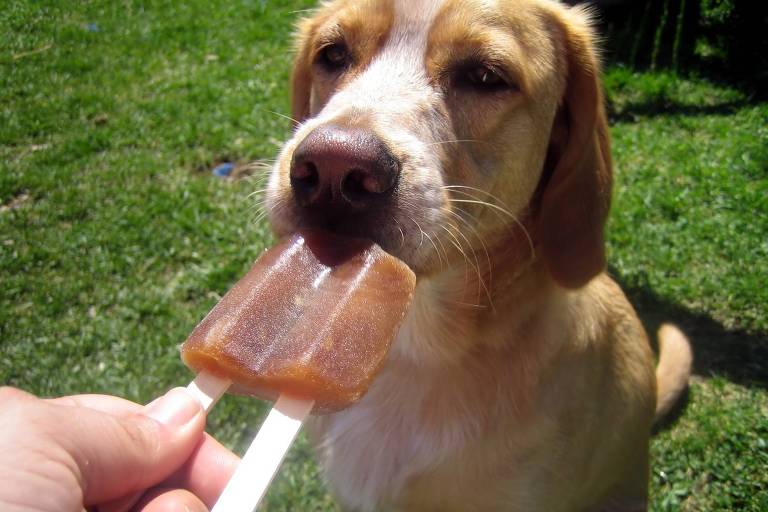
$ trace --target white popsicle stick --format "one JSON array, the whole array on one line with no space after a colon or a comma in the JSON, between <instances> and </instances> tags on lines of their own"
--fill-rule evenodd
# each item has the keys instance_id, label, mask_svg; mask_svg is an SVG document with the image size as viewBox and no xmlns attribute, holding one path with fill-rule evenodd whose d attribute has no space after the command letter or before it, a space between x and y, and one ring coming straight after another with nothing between
<instances>
[{"instance_id":1,"label":"white popsicle stick","mask_svg":"<svg viewBox=\"0 0 768 512\"><path fill-rule=\"evenodd\" d=\"M220 397L224 394L231 384L230 380L221 378L205 372L200 372L188 386L187 391L194 396L201 402L204 412L208 412L218 401Z\"/></svg>"},{"instance_id":2,"label":"white popsicle stick","mask_svg":"<svg viewBox=\"0 0 768 512\"><path fill-rule=\"evenodd\" d=\"M273 407L211 512L240 512L253 511L257 507L302 424L313 408L314 401L297 399L284 395L280 395Z\"/></svg>"}]
</instances>

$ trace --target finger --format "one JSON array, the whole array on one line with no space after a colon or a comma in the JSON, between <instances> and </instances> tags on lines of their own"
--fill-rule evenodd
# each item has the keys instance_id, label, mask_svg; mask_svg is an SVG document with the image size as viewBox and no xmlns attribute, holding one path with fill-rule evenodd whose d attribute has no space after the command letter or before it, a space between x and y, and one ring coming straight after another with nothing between
<instances>
[{"instance_id":1,"label":"finger","mask_svg":"<svg viewBox=\"0 0 768 512\"><path fill-rule=\"evenodd\" d=\"M36 401L37 399L35 396L21 389L9 386L0 386L0 402L4 407L7 403L30 401Z\"/></svg>"},{"instance_id":2,"label":"finger","mask_svg":"<svg viewBox=\"0 0 768 512\"><path fill-rule=\"evenodd\" d=\"M213 506L231 477L240 461L238 457L212 437L208 433L196 448L187 462L168 479L163 483L169 486L188 489L202 500L209 508Z\"/></svg>"},{"instance_id":3,"label":"finger","mask_svg":"<svg viewBox=\"0 0 768 512\"><path fill-rule=\"evenodd\" d=\"M149 491L142 499L133 510L137 512L208 512L208 508L193 494L186 490L182 489L159 488Z\"/></svg>"},{"instance_id":4,"label":"finger","mask_svg":"<svg viewBox=\"0 0 768 512\"><path fill-rule=\"evenodd\" d=\"M184 463L200 441L204 425L204 416L199 402L180 388L171 391L159 400L142 410L143 414L136 414L120 417L85 408L78 408L74 415L67 406L55 407L59 414L55 425L50 427L51 434L56 436L56 441L72 458L78 471L86 505L102 503L159 483Z\"/></svg>"},{"instance_id":5,"label":"finger","mask_svg":"<svg viewBox=\"0 0 768 512\"><path fill-rule=\"evenodd\" d=\"M93 394L81 394L45 399L44 401L52 404L73 407L82 407L109 414L119 416L123 416L140 413L145 406L136 403L125 399L109 395ZM143 489L129 494L107 504L101 504L98 508L99 512L125 512L131 509L141 498L143 494Z\"/></svg>"},{"instance_id":6,"label":"finger","mask_svg":"<svg viewBox=\"0 0 768 512\"><path fill-rule=\"evenodd\" d=\"M163 487L186 489L190 491L200 499L207 507L212 508L221 493L234 472L240 460L237 456L222 445L211 436L206 433L185 464L161 483ZM100 504L98 512L123 512L132 509L142 496L141 490L106 504Z\"/></svg>"},{"instance_id":7,"label":"finger","mask_svg":"<svg viewBox=\"0 0 768 512\"><path fill-rule=\"evenodd\" d=\"M106 413L121 416L139 413L142 411L143 406L134 402L121 398L109 395L91 394L81 394L48 399L44 399L45 402L56 405L75 407L82 407Z\"/></svg>"},{"instance_id":8,"label":"finger","mask_svg":"<svg viewBox=\"0 0 768 512\"><path fill-rule=\"evenodd\" d=\"M92 508L96 512L126 512L134 509L134 507L142 498L144 494L144 491L135 491L118 499L104 503Z\"/></svg>"}]
</instances>

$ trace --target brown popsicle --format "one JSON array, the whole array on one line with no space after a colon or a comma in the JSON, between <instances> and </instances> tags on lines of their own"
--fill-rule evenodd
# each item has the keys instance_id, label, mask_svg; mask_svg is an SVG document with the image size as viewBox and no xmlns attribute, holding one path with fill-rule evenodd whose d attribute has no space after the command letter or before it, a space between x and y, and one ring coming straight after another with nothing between
<instances>
[{"instance_id":1,"label":"brown popsicle","mask_svg":"<svg viewBox=\"0 0 768 512\"><path fill-rule=\"evenodd\" d=\"M364 394L383 362L412 297L416 278L407 266L371 242L309 232L294 235L268 250L257 260L251 269L222 299L197 326L182 347L182 360L197 372L206 372L232 381L238 391L270 399L282 394L315 401L315 412L333 412L349 406Z\"/></svg>"}]
</instances>

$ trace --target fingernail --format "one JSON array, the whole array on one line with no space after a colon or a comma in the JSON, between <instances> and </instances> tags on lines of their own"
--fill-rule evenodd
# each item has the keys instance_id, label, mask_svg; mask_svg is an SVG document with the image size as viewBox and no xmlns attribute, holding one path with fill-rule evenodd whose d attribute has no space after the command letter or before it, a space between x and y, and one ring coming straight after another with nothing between
<instances>
[{"instance_id":1,"label":"fingernail","mask_svg":"<svg viewBox=\"0 0 768 512\"><path fill-rule=\"evenodd\" d=\"M171 390L163 396L153 401L144 408L144 414L153 419L163 424L170 426L184 426L203 410L198 400L191 396L185 389L180 387Z\"/></svg>"}]
</instances>

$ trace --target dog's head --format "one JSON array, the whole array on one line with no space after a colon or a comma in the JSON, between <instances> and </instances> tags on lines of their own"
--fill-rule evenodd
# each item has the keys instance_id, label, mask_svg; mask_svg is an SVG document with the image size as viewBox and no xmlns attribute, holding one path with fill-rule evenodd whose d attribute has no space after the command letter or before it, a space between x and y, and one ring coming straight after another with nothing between
<instances>
[{"instance_id":1,"label":"dog's head","mask_svg":"<svg viewBox=\"0 0 768 512\"><path fill-rule=\"evenodd\" d=\"M584 12L547 0L433 0L338 0L324 3L312 17L300 22L292 81L292 115L297 124L292 138L284 146L270 178L267 201L274 230L280 235L302 228L320 228L371 239L406 262L421 276L433 273L473 253L509 244L522 253L534 248L556 281L567 287L581 286L604 267L603 228L610 201L611 174L607 132L599 84L599 66L593 45L594 37Z\"/></svg>"}]
</instances>

